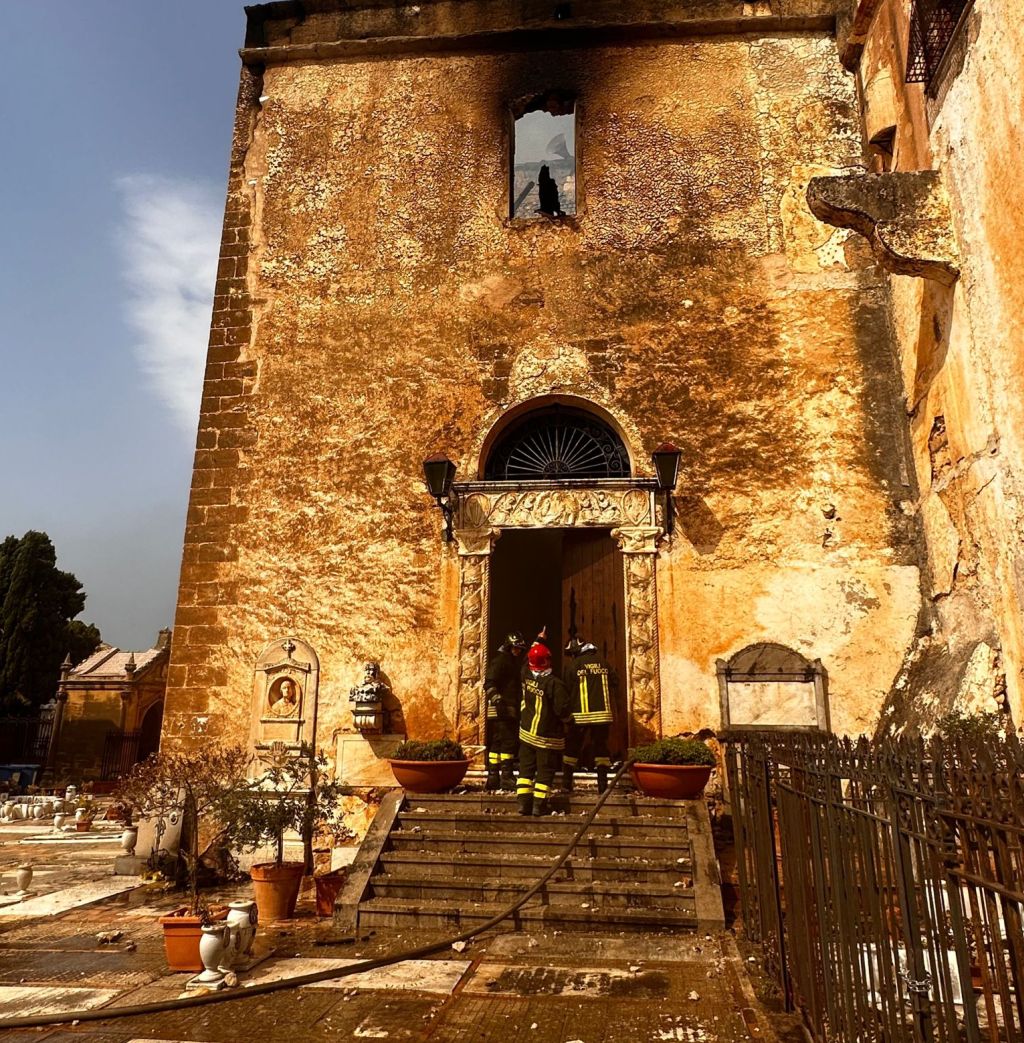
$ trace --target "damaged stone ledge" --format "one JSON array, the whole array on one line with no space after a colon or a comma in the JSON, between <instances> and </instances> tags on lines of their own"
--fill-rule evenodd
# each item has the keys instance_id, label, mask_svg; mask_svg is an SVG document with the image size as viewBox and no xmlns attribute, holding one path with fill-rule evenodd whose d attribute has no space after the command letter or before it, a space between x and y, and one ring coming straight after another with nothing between
<instances>
[{"instance_id":1,"label":"damaged stone ledge","mask_svg":"<svg viewBox=\"0 0 1024 1043\"><path fill-rule=\"evenodd\" d=\"M433 53L503 53L515 51L633 45L645 42L659 42L701 36L795 32L832 32L835 22L834 16L827 14L776 15L772 14L624 24L616 23L583 25L559 22L543 28L526 27L432 35L403 35L344 39L244 47L239 52L244 65L255 67L291 62L334 59L361 59L374 56Z\"/></svg>"},{"instance_id":2,"label":"damaged stone ledge","mask_svg":"<svg viewBox=\"0 0 1024 1043\"><path fill-rule=\"evenodd\" d=\"M959 254L953 229L949 199L938 171L897 172L874 174L859 171L846 175L811 178L807 191L807 201L813 214L828 225L855 230L868 240L879 263L890 272L930 279L946 286L954 285L960 273Z\"/></svg>"}]
</instances>

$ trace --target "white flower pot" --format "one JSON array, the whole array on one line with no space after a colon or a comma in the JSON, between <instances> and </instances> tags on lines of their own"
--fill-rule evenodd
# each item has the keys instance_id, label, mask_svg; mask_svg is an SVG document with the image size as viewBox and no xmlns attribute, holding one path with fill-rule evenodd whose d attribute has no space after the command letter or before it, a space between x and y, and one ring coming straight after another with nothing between
<instances>
[{"instance_id":1,"label":"white flower pot","mask_svg":"<svg viewBox=\"0 0 1024 1043\"><path fill-rule=\"evenodd\" d=\"M125 828L121 836L121 845L126 854L130 856L134 855L138 837L138 828L133 826Z\"/></svg>"},{"instance_id":2,"label":"white flower pot","mask_svg":"<svg viewBox=\"0 0 1024 1043\"><path fill-rule=\"evenodd\" d=\"M65 794L65 800L68 802L72 802L76 799L78 791L74 784L67 787Z\"/></svg>"},{"instance_id":3,"label":"white flower pot","mask_svg":"<svg viewBox=\"0 0 1024 1043\"><path fill-rule=\"evenodd\" d=\"M66 816L62 813L58 813L53 816L53 826L55 830L61 830L66 822Z\"/></svg>"},{"instance_id":4,"label":"white flower pot","mask_svg":"<svg viewBox=\"0 0 1024 1043\"><path fill-rule=\"evenodd\" d=\"M33 866L26 864L18 866L16 877L19 891L23 892L27 891L31 883L33 876Z\"/></svg>"},{"instance_id":5,"label":"white flower pot","mask_svg":"<svg viewBox=\"0 0 1024 1043\"><path fill-rule=\"evenodd\" d=\"M82 822L86 820L88 816L88 810L85 808L78 808L75 813L74 819L76 823Z\"/></svg>"},{"instance_id":6,"label":"white flower pot","mask_svg":"<svg viewBox=\"0 0 1024 1043\"><path fill-rule=\"evenodd\" d=\"M41 820L44 816L44 806L41 804L34 804L32 807L32 818L35 820Z\"/></svg>"}]
</instances>

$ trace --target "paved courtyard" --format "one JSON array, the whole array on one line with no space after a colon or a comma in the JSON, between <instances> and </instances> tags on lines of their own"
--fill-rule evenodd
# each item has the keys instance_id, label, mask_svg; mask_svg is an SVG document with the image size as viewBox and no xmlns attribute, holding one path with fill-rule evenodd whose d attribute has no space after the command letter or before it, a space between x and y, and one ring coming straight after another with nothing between
<instances>
[{"instance_id":1,"label":"paved courtyard","mask_svg":"<svg viewBox=\"0 0 1024 1043\"><path fill-rule=\"evenodd\" d=\"M256 947L261 959L232 991L242 999L204 1007L44 1028L2 1031L6 1040L60 1040L85 1036L96 1043L163 1040L208 1043L332 1038L552 1043L679 1040L694 1043L773 1038L771 1022L755 999L742 961L729 935L630 934L588 935L495 931L470 942L461 953L448 948L429 960L400 964L360 976L245 998L245 988L255 982L291 977L419 945L437 938L419 933L381 931L354 936L338 934L332 922L315 918L311 893L303 893L295 921L260 926ZM168 974L157 916L181 903L180 897L111 873L120 838L115 829L85 839L53 839L35 824L0 824L0 1019L75 1009L99 1009L170 1000L182 995L189 974ZM13 901L16 867L32 863L34 897ZM252 896L249 884L216 891L218 901ZM96 935L120 930L118 939L103 944Z\"/></svg>"}]
</instances>

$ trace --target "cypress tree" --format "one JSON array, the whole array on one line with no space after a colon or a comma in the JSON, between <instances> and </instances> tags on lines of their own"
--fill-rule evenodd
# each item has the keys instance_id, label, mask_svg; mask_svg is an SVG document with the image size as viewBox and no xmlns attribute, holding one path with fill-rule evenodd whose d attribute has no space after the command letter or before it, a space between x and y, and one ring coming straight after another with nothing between
<instances>
[{"instance_id":1,"label":"cypress tree","mask_svg":"<svg viewBox=\"0 0 1024 1043\"><path fill-rule=\"evenodd\" d=\"M65 655L71 653L73 661L89 655L100 643L97 628L72 620L84 608L85 596L81 584L73 574L57 569L54 545L45 533L29 531L20 539L10 536L0 544L0 713L28 713L53 697L59 677L60 665Z\"/></svg>"}]
</instances>

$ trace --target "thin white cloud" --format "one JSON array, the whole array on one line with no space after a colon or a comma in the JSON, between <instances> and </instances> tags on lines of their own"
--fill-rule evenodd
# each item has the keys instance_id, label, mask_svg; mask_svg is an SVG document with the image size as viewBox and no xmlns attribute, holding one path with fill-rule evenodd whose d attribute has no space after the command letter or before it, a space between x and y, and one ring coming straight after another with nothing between
<instances>
[{"instance_id":1,"label":"thin white cloud","mask_svg":"<svg viewBox=\"0 0 1024 1043\"><path fill-rule=\"evenodd\" d=\"M118 178L123 208L119 238L128 292L124 316L136 334L135 351L141 368L155 394L169 407L179 425L190 436L196 431L217 266L223 198L211 183L145 175Z\"/></svg>"}]
</instances>

